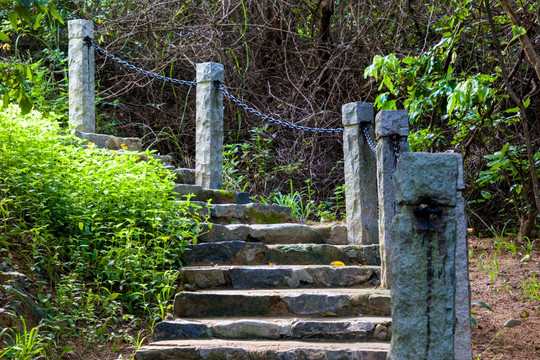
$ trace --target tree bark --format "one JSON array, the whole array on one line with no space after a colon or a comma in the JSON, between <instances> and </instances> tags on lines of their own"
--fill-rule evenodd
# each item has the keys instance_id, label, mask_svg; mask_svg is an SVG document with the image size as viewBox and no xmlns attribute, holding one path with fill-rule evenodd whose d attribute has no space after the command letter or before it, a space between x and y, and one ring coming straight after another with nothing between
<instances>
[{"instance_id":1,"label":"tree bark","mask_svg":"<svg viewBox=\"0 0 540 360\"><path fill-rule=\"evenodd\" d=\"M527 152L527 156L529 164L530 174L534 200L535 212L540 212L540 186L536 170L529 126L528 119L525 108L522 101L513 90L511 84L508 74L506 70L503 57L501 52L496 33L490 6L489 1L485 0L485 6L492 35L494 47L501 66L501 73L511 99L519 107L523 129ZM500 0L501 4L508 0ZM539 77L540 80L540 73L536 73ZM514 16L514 20L517 21Z\"/></svg>"},{"instance_id":2,"label":"tree bark","mask_svg":"<svg viewBox=\"0 0 540 360\"><path fill-rule=\"evenodd\" d=\"M323 0L320 12L319 19L318 39L317 48L317 55L319 59L319 68L322 69L323 73L320 78L319 84L323 89L326 95L328 92L328 81L329 75L326 66L330 58L330 40L331 18L334 12L334 4L335 0Z\"/></svg>"},{"instance_id":3,"label":"tree bark","mask_svg":"<svg viewBox=\"0 0 540 360\"><path fill-rule=\"evenodd\" d=\"M539 80L540 80L540 56L534 49L534 47L528 35L524 34L517 37L528 59L532 65L534 69ZM511 22L513 26L520 27L520 23L517 18L515 13L510 4L508 0L498 0Z\"/></svg>"}]
</instances>

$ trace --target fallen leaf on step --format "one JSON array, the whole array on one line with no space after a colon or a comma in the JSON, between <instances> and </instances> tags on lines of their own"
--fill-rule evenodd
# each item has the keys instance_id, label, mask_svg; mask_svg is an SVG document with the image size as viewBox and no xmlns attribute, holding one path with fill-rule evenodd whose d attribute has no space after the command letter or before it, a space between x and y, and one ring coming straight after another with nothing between
<instances>
[{"instance_id":1,"label":"fallen leaf on step","mask_svg":"<svg viewBox=\"0 0 540 360\"><path fill-rule=\"evenodd\" d=\"M334 261L330 263L330 266L345 266L345 264L343 262L339 261Z\"/></svg>"},{"instance_id":2,"label":"fallen leaf on step","mask_svg":"<svg viewBox=\"0 0 540 360\"><path fill-rule=\"evenodd\" d=\"M336 313L332 312L327 312L322 315L324 317L338 317L338 315Z\"/></svg>"}]
</instances>

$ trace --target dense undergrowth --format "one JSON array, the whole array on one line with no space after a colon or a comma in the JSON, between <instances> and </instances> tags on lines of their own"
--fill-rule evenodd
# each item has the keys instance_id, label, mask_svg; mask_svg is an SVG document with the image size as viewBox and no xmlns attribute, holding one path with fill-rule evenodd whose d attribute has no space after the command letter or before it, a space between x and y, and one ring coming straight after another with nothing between
<instances>
[{"instance_id":1,"label":"dense undergrowth","mask_svg":"<svg viewBox=\"0 0 540 360\"><path fill-rule=\"evenodd\" d=\"M162 169L161 164L149 157L149 161L141 161L140 153L110 152L91 147L83 148L77 138L63 134L52 115L47 118L36 112L21 116L17 107L9 107L0 114L0 209L2 216L0 227L0 253L4 270L19 270L33 277L32 282L39 286L31 289L45 310L45 316L38 327L32 330L16 319L12 328L1 329L0 358L17 359L53 358L71 350L72 339L77 338L85 344L108 342L114 344L133 339L127 329L135 329L142 318L152 327L153 323L165 317L175 288L184 247L196 237L201 220L188 210L188 203L177 203L173 195L174 184L171 173ZM3 292L13 300L0 310L18 316L17 290L12 285L3 285Z\"/></svg>"}]
</instances>

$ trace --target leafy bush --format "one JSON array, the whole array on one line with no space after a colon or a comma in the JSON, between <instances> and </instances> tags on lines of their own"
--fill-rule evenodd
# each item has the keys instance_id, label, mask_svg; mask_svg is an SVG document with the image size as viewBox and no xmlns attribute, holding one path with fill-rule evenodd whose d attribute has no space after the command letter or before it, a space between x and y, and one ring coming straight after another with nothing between
<instances>
[{"instance_id":1,"label":"leafy bush","mask_svg":"<svg viewBox=\"0 0 540 360\"><path fill-rule=\"evenodd\" d=\"M63 333L63 338L82 335L90 342L102 341L115 336L125 336L108 330L113 326L134 321L134 316L150 315L153 321L165 318L182 262L181 257L185 246L196 238L201 220L193 211L196 206L187 202L178 203L174 197L172 175L147 153L141 154L124 151L111 152L92 147L84 148L77 139L62 132L54 120L47 119L35 111L21 117L18 107L8 107L0 115L0 208L4 220L0 224L0 252L8 251L12 248L28 257L30 269L44 276L43 292L37 296L50 315L45 321L54 338Z\"/></svg>"}]
</instances>

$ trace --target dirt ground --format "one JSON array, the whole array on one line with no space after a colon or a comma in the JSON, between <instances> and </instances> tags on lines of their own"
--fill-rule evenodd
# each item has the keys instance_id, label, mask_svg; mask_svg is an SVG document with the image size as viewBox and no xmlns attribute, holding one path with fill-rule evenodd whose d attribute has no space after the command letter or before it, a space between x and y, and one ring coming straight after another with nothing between
<instances>
[{"instance_id":1,"label":"dirt ground","mask_svg":"<svg viewBox=\"0 0 540 360\"><path fill-rule=\"evenodd\" d=\"M531 284L534 272L539 275L536 279L540 296L540 249L538 242L532 246L532 254L529 259L522 259L530 252L523 248L526 244L517 242L513 239L481 239L469 237L470 273L472 301L485 303L494 311L492 312L480 306L473 306L473 314L478 326L472 329L474 359L494 359L531 360L540 359L540 298L533 299L523 290L525 281ZM506 322L513 319L520 320L521 324L511 327L505 327ZM508 244L516 243L516 251L513 255L508 249Z\"/></svg>"}]
</instances>

